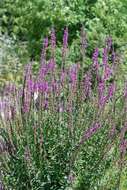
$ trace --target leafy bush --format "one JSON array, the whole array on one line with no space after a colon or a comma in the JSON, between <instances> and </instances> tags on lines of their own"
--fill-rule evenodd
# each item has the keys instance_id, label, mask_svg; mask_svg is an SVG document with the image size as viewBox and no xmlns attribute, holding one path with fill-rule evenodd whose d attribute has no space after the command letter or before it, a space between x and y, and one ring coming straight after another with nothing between
<instances>
[{"instance_id":1,"label":"leafy bush","mask_svg":"<svg viewBox=\"0 0 127 190\"><path fill-rule=\"evenodd\" d=\"M19 87L14 84L8 84L3 90L3 96L0 103L1 116L0 129L0 140L1 178L5 188L17 190L20 189L60 189L65 189L70 186L74 189L82 190L89 189L103 189L102 183L105 179L106 173L113 167L117 168L118 173L113 185L113 189L119 188L121 183L120 181L126 156L127 143L126 136L127 127L126 124L126 111L127 87L126 83L121 85L119 81L121 77L120 67L121 69L120 60L113 50L112 38L108 38L102 52L95 48L90 66L85 69L82 63L68 64L68 28L64 30L63 43L61 54L61 65L56 65L56 42L55 31L52 29L51 38L51 53L48 52L49 45L48 38L44 39L39 70L35 69L32 62L25 67L24 74L23 84ZM86 40L84 31L82 29L81 44L79 53L84 63L86 48Z\"/></svg>"},{"instance_id":2,"label":"leafy bush","mask_svg":"<svg viewBox=\"0 0 127 190\"><path fill-rule=\"evenodd\" d=\"M74 39L79 38L79 29L82 22L87 32L89 40L89 48L91 52L94 46L100 47L104 38L108 35L111 35L113 39L115 44L115 48L120 49L122 46L125 50L124 44L125 45L127 34L127 14L126 16L127 8L127 0L118 1L120 0L92 0L88 1L80 0L81 1L74 0L66 1L62 0L62 1L57 0L53 1L47 0L37 0L39 1L31 0L27 1L15 0L2 0L0 4L1 29L2 33L7 33L12 36L16 39L20 39L22 41L29 41L28 48L32 58L38 58L41 46L41 40L43 36L49 35L51 26L55 26L57 33L57 38L59 43L61 42L62 36L61 28L66 25L69 26L70 34L70 40L69 42L70 46Z\"/></svg>"}]
</instances>

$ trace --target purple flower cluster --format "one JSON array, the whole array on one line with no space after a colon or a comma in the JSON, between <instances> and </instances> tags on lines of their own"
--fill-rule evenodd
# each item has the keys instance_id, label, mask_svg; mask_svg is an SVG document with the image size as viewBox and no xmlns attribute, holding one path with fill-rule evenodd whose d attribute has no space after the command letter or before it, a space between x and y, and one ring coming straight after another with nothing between
<instances>
[{"instance_id":1,"label":"purple flower cluster","mask_svg":"<svg viewBox=\"0 0 127 190\"><path fill-rule=\"evenodd\" d=\"M91 73L89 72L87 72L84 77L83 80L83 96L85 100L86 98L91 96L92 88L92 80Z\"/></svg>"}]
</instances>

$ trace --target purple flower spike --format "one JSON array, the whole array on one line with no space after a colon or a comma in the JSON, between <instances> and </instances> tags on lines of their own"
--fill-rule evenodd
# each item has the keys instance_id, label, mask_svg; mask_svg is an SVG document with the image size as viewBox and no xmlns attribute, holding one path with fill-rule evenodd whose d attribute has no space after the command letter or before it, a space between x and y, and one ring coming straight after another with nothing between
<instances>
[{"instance_id":1,"label":"purple flower spike","mask_svg":"<svg viewBox=\"0 0 127 190\"><path fill-rule=\"evenodd\" d=\"M56 67L54 59L50 59L48 64L47 65L47 69L52 72L55 70L55 65Z\"/></svg>"},{"instance_id":2,"label":"purple flower spike","mask_svg":"<svg viewBox=\"0 0 127 190\"><path fill-rule=\"evenodd\" d=\"M108 91L108 98L111 98L114 94L116 90L116 86L114 82L109 86Z\"/></svg>"},{"instance_id":3,"label":"purple flower spike","mask_svg":"<svg viewBox=\"0 0 127 190\"><path fill-rule=\"evenodd\" d=\"M105 80L109 79L112 74L112 70L109 65L105 65L104 72L104 80Z\"/></svg>"},{"instance_id":4,"label":"purple flower spike","mask_svg":"<svg viewBox=\"0 0 127 190\"><path fill-rule=\"evenodd\" d=\"M68 27L66 27L64 31L63 42L63 49L66 49L68 45Z\"/></svg>"},{"instance_id":5,"label":"purple flower spike","mask_svg":"<svg viewBox=\"0 0 127 190\"><path fill-rule=\"evenodd\" d=\"M76 83L78 74L79 66L80 65L74 64L70 67L69 73L70 81L72 84Z\"/></svg>"},{"instance_id":6,"label":"purple flower spike","mask_svg":"<svg viewBox=\"0 0 127 190\"><path fill-rule=\"evenodd\" d=\"M98 58L99 52L98 48L96 48L93 54L93 59L92 57L93 61L93 66L97 71L99 69Z\"/></svg>"},{"instance_id":7,"label":"purple flower spike","mask_svg":"<svg viewBox=\"0 0 127 190\"><path fill-rule=\"evenodd\" d=\"M100 98L104 92L105 88L105 84L104 80L101 80L98 85L98 92Z\"/></svg>"},{"instance_id":8,"label":"purple flower spike","mask_svg":"<svg viewBox=\"0 0 127 190\"><path fill-rule=\"evenodd\" d=\"M92 84L91 80L92 81L91 77L91 73L89 72L84 76L83 83L83 88L84 94L84 98L89 97L90 97L91 93L91 88Z\"/></svg>"},{"instance_id":9,"label":"purple flower spike","mask_svg":"<svg viewBox=\"0 0 127 190\"><path fill-rule=\"evenodd\" d=\"M53 51L56 47L56 39L55 30L56 29L52 28L51 33L51 45Z\"/></svg>"},{"instance_id":10,"label":"purple flower spike","mask_svg":"<svg viewBox=\"0 0 127 190\"><path fill-rule=\"evenodd\" d=\"M47 93L49 89L49 86L47 81L42 81L44 82L38 82L37 87L39 91L39 92L43 93Z\"/></svg>"}]
</instances>

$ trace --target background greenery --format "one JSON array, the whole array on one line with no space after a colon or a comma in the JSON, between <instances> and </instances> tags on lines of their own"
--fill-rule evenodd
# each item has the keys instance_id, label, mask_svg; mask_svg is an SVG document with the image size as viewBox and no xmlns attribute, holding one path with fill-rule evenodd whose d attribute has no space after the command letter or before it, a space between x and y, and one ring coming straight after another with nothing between
<instances>
[{"instance_id":1,"label":"background greenery","mask_svg":"<svg viewBox=\"0 0 127 190\"><path fill-rule=\"evenodd\" d=\"M115 44L115 48L122 49L126 45L127 31L127 0L79 0L45 0L2 0L0 3L0 21L1 25L0 30L2 34L5 33L9 34L13 39L28 42L28 49L32 58L38 56L40 51L42 38L50 34L51 27L54 26L56 30L57 39L59 44L61 42L62 34L63 33L62 28L67 25L69 26L70 35L69 40L70 46L79 36L79 32L81 24L85 27L89 40L89 49L92 50L96 46L101 46L102 42L105 38L108 35L112 36Z\"/></svg>"}]
</instances>

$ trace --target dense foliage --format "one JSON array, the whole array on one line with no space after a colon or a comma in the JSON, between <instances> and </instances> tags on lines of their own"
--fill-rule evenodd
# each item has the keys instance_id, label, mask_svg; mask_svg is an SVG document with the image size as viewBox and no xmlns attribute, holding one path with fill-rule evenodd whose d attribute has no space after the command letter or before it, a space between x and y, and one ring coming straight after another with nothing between
<instances>
[{"instance_id":1,"label":"dense foliage","mask_svg":"<svg viewBox=\"0 0 127 190\"><path fill-rule=\"evenodd\" d=\"M111 35L113 39L115 44L115 48L123 50L125 48L127 35L127 0L90 0L73 0L67 1L61 0L21 0L2 0L0 3L0 29L2 33L7 33L15 39L19 39L22 41L27 41L29 50L32 58L36 56L38 57L41 46L41 41L42 37L50 34L50 30L52 26L55 26L57 33L58 43L61 43L62 33L61 28L64 26L69 26L70 35L69 44L71 45L74 41L74 40L79 38L79 29L82 23L87 31L89 42L89 47L90 53L94 46L100 47L105 37Z\"/></svg>"},{"instance_id":2,"label":"dense foliage","mask_svg":"<svg viewBox=\"0 0 127 190\"><path fill-rule=\"evenodd\" d=\"M123 188L121 181L122 176L125 171L127 142L126 136L127 126L126 109L127 111L127 85L123 80L121 73L121 69L120 58L114 51L111 37L107 38L102 51L96 48L93 54L89 68L83 68L85 58L86 44L85 32L82 29L81 36L80 52L82 59L80 62L76 62L71 65L68 62L68 28L66 27L63 38L63 45L61 51L61 65L56 65L56 38L54 29L52 29L50 42L51 48L50 56L48 55L49 39L45 37L41 55L41 63L38 70L34 69L33 61L25 67L22 85L18 86L10 83L3 88L3 96L0 102L0 162L1 180L6 189L20 190L25 189L63 190L70 187L76 190L93 190L119 189ZM110 174L110 178L106 179L108 173L113 167L115 172L115 177Z\"/></svg>"}]
</instances>

